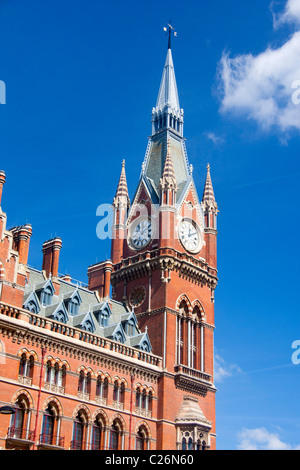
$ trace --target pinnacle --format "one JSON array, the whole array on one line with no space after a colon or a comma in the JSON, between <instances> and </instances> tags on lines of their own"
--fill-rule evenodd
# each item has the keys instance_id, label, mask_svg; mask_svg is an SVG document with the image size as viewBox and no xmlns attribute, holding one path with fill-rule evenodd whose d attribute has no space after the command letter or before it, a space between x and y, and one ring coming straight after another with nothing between
<instances>
[{"instance_id":1,"label":"pinnacle","mask_svg":"<svg viewBox=\"0 0 300 470\"><path fill-rule=\"evenodd\" d=\"M214 190L213 189L211 177L210 172L210 166L211 165L207 164L207 174L206 179L203 196L202 201L203 202L215 202Z\"/></svg>"},{"instance_id":2,"label":"pinnacle","mask_svg":"<svg viewBox=\"0 0 300 470\"><path fill-rule=\"evenodd\" d=\"M123 158L122 164L122 168L120 177L116 193L115 198L124 197L126 198L128 203L129 203L129 199L127 183L125 169L125 161Z\"/></svg>"},{"instance_id":3,"label":"pinnacle","mask_svg":"<svg viewBox=\"0 0 300 470\"><path fill-rule=\"evenodd\" d=\"M164 166L162 178L172 178L175 180L176 180L174 168L170 150L170 142L168 139L167 146L167 153Z\"/></svg>"}]
</instances>

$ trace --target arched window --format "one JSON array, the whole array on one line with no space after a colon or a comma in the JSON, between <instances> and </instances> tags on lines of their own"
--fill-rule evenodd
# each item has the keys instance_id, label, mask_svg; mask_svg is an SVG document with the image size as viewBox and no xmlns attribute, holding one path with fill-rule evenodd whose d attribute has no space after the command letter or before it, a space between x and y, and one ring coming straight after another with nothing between
<instances>
[{"instance_id":1,"label":"arched window","mask_svg":"<svg viewBox=\"0 0 300 470\"><path fill-rule=\"evenodd\" d=\"M43 290L41 298L42 302L43 305L46 306L51 305L53 293L51 288L49 286Z\"/></svg>"},{"instance_id":2,"label":"arched window","mask_svg":"<svg viewBox=\"0 0 300 470\"><path fill-rule=\"evenodd\" d=\"M81 369L79 376L78 387L78 391L89 395L91 391L91 373L89 372L85 374L86 373L82 370Z\"/></svg>"},{"instance_id":3,"label":"arched window","mask_svg":"<svg viewBox=\"0 0 300 470\"><path fill-rule=\"evenodd\" d=\"M76 417L74 422L73 433L73 439L71 443L71 449L74 450L85 450L85 438L86 420L84 415L82 411L79 411Z\"/></svg>"},{"instance_id":4,"label":"arched window","mask_svg":"<svg viewBox=\"0 0 300 470\"><path fill-rule=\"evenodd\" d=\"M19 367L19 375L24 377L33 378L34 364L34 358L32 354L27 360L26 352L25 354L24 352L21 356Z\"/></svg>"},{"instance_id":5,"label":"arched window","mask_svg":"<svg viewBox=\"0 0 300 470\"><path fill-rule=\"evenodd\" d=\"M14 406L15 412L11 417L10 426L8 430L8 437L20 439L26 439L28 436L27 425L29 417L29 405L27 397L22 394L18 398Z\"/></svg>"},{"instance_id":6,"label":"arched window","mask_svg":"<svg viewBox=\"0 0 300 470\"><path fill-rule=\"evenodd\" d=\"M74 297L74 298L70 300L68 306L68 310L71 315L77 315L79 310L79 301L77 297Z\"/></svg>"},{"instance_id":7,"label":"arched window","mask_svg":"<svg viewBox=\"0 0 300 470\"><path fill-rule=\"evenodd\" d=\"M92 431L92 435L91 450L103 450L104 448L104 435L105 429L104 424L101 418L102 417L97 417L94 422Z\"/></svg>"},{"instance_id":8,"label":"arched window","mask_svg":"<svg viewBox=\"0 0 300 470\"><path fill-rule=\"evenodd\" d=\"M144 426L140 426L137 433L136 438L136 450L140 450L142 451L147 449L147 443L148 439L147 436L147 432Z\"/></svg>"},{"instance_id":9,"label":"arched window","mask_svg":"<svg viewBox=\"0 0 300 470\"><path fill-rule=\"evenodd\" d=\"M42 434L39 440L43 443L52 445L55 444L54 430L55 422L55 413L53 408L50 403L44 413L43 419L42 430Z\"/></svg>"},{"instance_id":10,"label":"arched window","mask_svg":"<svg viewBox=\"0 0 300 470\"><path fill-rule=\"evenodd\" d=\"M115 419L112 425L110 433L110 440L109 449L112 450L121 450L122 446L122 430L120 422L116 419Z\"/></svg>"},{"instance_id":11,"label":"arched window","mask_svg":"<svg viewBox=\"0 0 300 470\"><path fill-rule=\"evenodd\" d=\"M31 301L27 304L26 309L28 310L32 313L36 313L35 314L39 311L38 310L36 303L33 301Z\"/></svg>"},{"instance_id":12,"label":"arched window","mask_svg":"<svg viewBox=\"0 0 300 470\"><path fill-rule=\"evenodd\" d=\"M66 315L65 315L64 311L61 310L59 311L55 314L55 320L62 323L66 323L67 321Z\"/></svg>"},{"instance_id":13,"label":"arched window","mask_svg":"<svg viewBox=\"0 0 300 470\"><path fill-rule=\"evenodd\" d=\"M57 361L53 366L51 360L48 360L46 364L45 378L45 382L49 384L55 385L58 387L65 387L66 375L66 366L64 365L61 366Z\"/></svg>"},{"instance_id":14,"label":"arched window","mask_svg":"<svg viewBox=\"0 0 300 470\"><path fill-rule=\"evenodd\" d=\"M125 386L123 382L120 385L117 380L114 383L113 397L113 401L116 403L120 404L124 404L125 392Z\"/></svg>"},{"instance_id":15,"label":"arched window","mask_svg":"<svg viewBox=\"0 0 300 470\"><path fill-rule=\"evenodd\" d=\"M182 450L186 450L187 448L186 442L186 438L184 436L182 439L182 444L181 448Z\"/></svg>"}]
</instances>

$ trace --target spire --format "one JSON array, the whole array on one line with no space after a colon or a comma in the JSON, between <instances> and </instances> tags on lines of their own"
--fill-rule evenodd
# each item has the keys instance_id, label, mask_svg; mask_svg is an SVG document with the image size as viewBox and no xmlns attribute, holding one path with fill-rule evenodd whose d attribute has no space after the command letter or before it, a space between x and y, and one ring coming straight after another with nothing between
<instances>
[{"instance_id":1,"label":"spire","mask_svg":"<svg viewBox=\"0 0 300 470\"><path fill-rule=\"evenodd\" d=\"M210 172L210 166L211 165L207 164L207 173L204 191L202 200L203 202L208 201L214 201L215 203L215 198L213 189L211 177Z\"/></svg>"},{"instance_id":2,"label":"spire","mask_svg":"<svg viewBox=\"0 0 300 470\"><path fill-rule=\"evenodd\" d=\"M160 87L156 104L156 111L163 111L166 106L172 109L173 112L180 113L180 107L174 67L172 55L171 48L168 48L167 54L162 76Z\"/></svg>"},{"instance_id":3,"label":"spire","mask_svg":"<svg viewBox=\"0 0 300 470\"><path fill-rule=\"evenodd\" d=\"M213 187L210 172L210 166L211 165L207 164L207 173L205 185L202 199L202 203L204 207L205 210L209 210L216 213L218 212L217 204L215 199Z\"/></svg>"},{"instance_id":4,"label":"spire","mask_svg":"<svg viewBox=\"0 0 300 470\"><path fill-rule=\"evenodd\" d=\"M120 177L116 193L114 200L114 205L118 205L116 204L121 203L124 205L127 205L129 208L130 202L127 184L125 169L125 160L123 160L122 164L122 168Z\"/></svg>"}]
</instances>

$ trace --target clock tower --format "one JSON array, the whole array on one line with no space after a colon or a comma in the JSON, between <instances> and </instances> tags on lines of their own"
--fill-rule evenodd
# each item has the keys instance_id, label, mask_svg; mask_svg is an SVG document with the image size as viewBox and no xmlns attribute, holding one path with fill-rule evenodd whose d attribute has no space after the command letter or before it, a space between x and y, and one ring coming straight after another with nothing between
<instances>
[{"instance_id":1,"label":"clock tower","mask_svg":"<svg viewBox=\"0 0 300 470\"><path fill-rule=\"evenodd\" d=\"M152 111L152 128L136 191L130 203L128 192L124 161L114 203L114 219L112 243L112 270L111 274L112 296L115 300L127 302L136 314L141 330L146 330L151 341L153 353L162 357L162 370L158 384L157 449L215 449L215 389L213 377L214 333L214 293L217 283L216 246L217 232L216 224L218 209L215 199L209 165L202 198L199 198L193 175L193 168L189 164L183 135L184 111L180 108L170 41L156 104Z\"/></svg>"}]
</instances>

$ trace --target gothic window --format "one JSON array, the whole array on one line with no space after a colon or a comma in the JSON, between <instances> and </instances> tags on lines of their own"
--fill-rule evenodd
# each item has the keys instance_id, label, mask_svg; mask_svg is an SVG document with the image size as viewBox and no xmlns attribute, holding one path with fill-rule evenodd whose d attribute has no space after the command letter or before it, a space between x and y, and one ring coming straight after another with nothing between
<instances>
[{"instance_id":1,"label":"gothic window","mask_svg":"<svg viewBox=\"0 0 300 470\"><path fill-rule=\"evenodd\" d=\"M91 450L102 450L104 447L104 424L101 418L102 417L97 417L93 425L92 433Z\"/></svg>"},{"instance_id":2,"label":"gothic window","mask_svg":"<svg viewBox=\"0 0 300 470\"><path fill-rule=\"evenodd\" d=\"M140 348L141 350L146 352L150 352L150 348L148 343L147 341L143 341L140 346Z\"/></svg>"},{"instance_id":3,"label":"gothic window","mask_svg":"<svg viewBox=\"0 0 300 470\"><path fill-rule=\"evenodd\" d=\"M122 334L120 334L122 333L118 331L114 336L113 340L121 343L124 343L124 339Z\"/></svg>"},{"instance_id":4,"label":"gothic window","mask_svg":"<svg viewBox=\"0 0 300 470\"><path fill-rule=\"evenodd\" d=\"M93 333L94 329L91 321L89 320L88 320L84 322L83 327L86 331Z\"/></svg>"},{"instance_id":5,"label":"gothic window","mask_svg":"<svg viewBox=\"0 0 300 470\"><path fill-rule=\"evenodd\" d=\"M74 298L70 300L68 306L68 310L71 315L77 315L79 310L79 301L77 297L74 297Z\"/></svg>"},{"instance_id":6,"label":"gothic window","mask_svg":"<svg viewBox=\"0 0 300 470\"><path fill-rule=\"evenodd\" d=\"M71 443L71 449L74 450L84 450L85 448L85 435L86 421L82 411L79 411L76 417L74 422L73 433L73 439Z\"/></svg>"},{"instance_id":7,"label":"gothic window","mask_svg":"<svg viewBox=\"0 0 300 470\"><path fill-rule=\"evenodd\" d=\"M26 309L30 311L32 313L36 314L38 313L38 309L36 303L34 301L30 301L26 306Z\"/></svg>"},{"instance_id":8,"label":"gothic window","mask_svg":"<svg viewBox=\"0 0 300 470\"><path fill-rule=\"evenodd\" d=\"M29 403L27 397L22 394L18 398L14 406L15 412L11 417L10 426L8 430L8 437L11 437L21 439L26 439L28 434L27 429L27 424L29 417Z\"/></svg>"},{"instance_id":9,"label":"gothic window","mask_svg":"<svg viewBox=\"0 0 300 470\"><path fill-rule=\"evenodd\" d=\"M133 336L134 334L135 326L133 321L128 321L126 325L126 332L129 336Z\"/></svg>"},{"instance_id":10,"label":"gothic window","mask_svg":"<svg viewBox=\"0 0 300 470\"><path fill-rule=\"evenodd\" d=\"M110 435L109 449L112 450L121 450L122 448L122 437L123 431L120 423L116 418L113 423L111 428Z\"/></svg>"},{"instance_id":11,"label":"gothic window","mask_svg":"<svg viewBox=\"0 0 300 470\"><path fill-rule=\"evenodd\" d=\"M55 412L52 405L50 404L49 404L43 415L43 420L42 429L41 442L47 444L51 444L49 445L55 444L54 439L55 415L56 416Z\"/></svg>"},{"instance_id":12,"label":"gothic window","mask_svg":"<svg viewBox=\"0 0 300 470\"><path fill-rule=\"evenodd\" d=\"M144 426L140 426L137 433L136 438L136 450L147 450L147 445L148 437L147 432Z\"/></svg>"},{"instance_id":13,"label":"gothic window","mask_svg":"<svg viewBox=\"0 0 300 470\"><path fill-rule=\"evenodd\" d=\"M65 387L66 373L66 366L64 365L62 366L61 367L59 363L52 364L52 363L49 359L46 364L45 381L46 383L56 385L59 387Z\"/></svg>"},{"instance_id":14,"label":"gothic window","mask_svg":"<svg viewBox=\"0 0 300 470\"><path fill-rule=\"evenodd\" d=\"M67 323L67 319L65 314L64 311L61 310L57 312L54 316L55 320L57 320L59 322L63 323Z\"/></svg>"},{"instance_id":15,"label":"gothic window","mask_svg":"<svg viewBox=\"0 0 300 470\"><path fill-rule=\"evenodd\" d=\"M42 292L41 300L43 305L46 306L47 306L51 305L53 293L51 288L52 287L48 286Z\"/></svg>"},{"instance_id":16,"label":"gothic window","mask_svg":"<svg viewBox=\"0 0 300 470\"><path fill-rule=\"evenodd\" d=\"M96 396L105 399L107 399L108 393L108 378L106 377L103 379L100 375L97 379L96 390Z\"/></svg>"},{"instance_id":17,"label":"gothic window","mask_svg":"<svg viewBox=\"0 0 300 470\"><path fill-rule=\"evenodd\" d=\"M26 353L23 353L20 360L19 369L19 375L23 377L33 378L34 364L34 358L32 354L29 358L27 358Z\"/></svg>"},{"instance_id":18,"label":"gothic window","mask_svg":"<svg viewBox=\"0 0 300 470\"><path fill-rule=\"evenodd\" d=\"M81 392L85 394L90 394L91 388L91 374L89 371L86 375L83 370L81 370L79 376L78 387L78 391Z\"/></svg>"}]
</instances>

